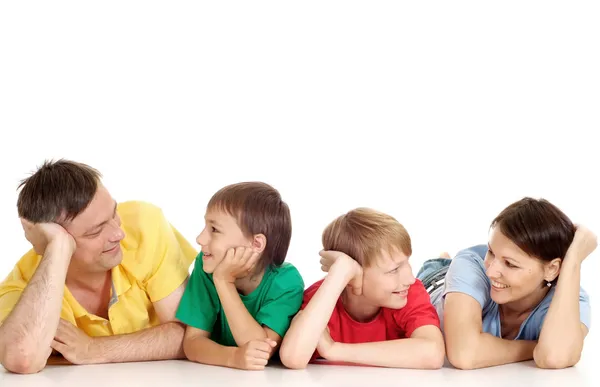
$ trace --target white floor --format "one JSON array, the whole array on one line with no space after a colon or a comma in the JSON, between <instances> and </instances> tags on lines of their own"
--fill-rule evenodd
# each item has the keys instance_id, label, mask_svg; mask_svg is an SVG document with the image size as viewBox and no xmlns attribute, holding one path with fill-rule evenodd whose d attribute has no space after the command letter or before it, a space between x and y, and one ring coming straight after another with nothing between
<instances>
[{"instance_id":1,"label":"white floor","mask_svg":"<svg viewBox=\"0 0 600 387\"><path fill-rule=\"evenodd\" d=\"M247 386L345 386L432 386L449 385L465 387L493 387L542 386L573 387L598 385L598 367L593 358L588 355L575 367L563 370L543 370L535 368L532 362L527 362L471 371L460 371L447 366L440 370L428 371L341 366L311 365L305 370L296 371L285 369L278 365L272 365L264 371L242 371L202 365L184 361L173 361L85 366L49 366L40 373L32 375L20 375L10 374L0 368L0 387L78 386L82 387L155 386L167 387L186 386L226 386L230 387Z\"/></svg>"}]
</instances>

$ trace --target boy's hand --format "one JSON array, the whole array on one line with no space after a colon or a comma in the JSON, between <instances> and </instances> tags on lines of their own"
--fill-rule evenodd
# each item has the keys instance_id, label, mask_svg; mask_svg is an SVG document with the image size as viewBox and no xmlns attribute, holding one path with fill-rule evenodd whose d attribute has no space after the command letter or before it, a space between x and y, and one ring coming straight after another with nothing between
<instances>
[{"instance_id":1,"label":"boy's hand","mask_svg":"<svg viewBox=\"0 0 600 387\"><path fill-rule=\"evenodd\" d=\"M567 259L575 259L580 262L582 262L596 249L597 245L597 236L590 230L584 226L578 225L575 233L574 238L566 254L565 258L570 257Z\"/></svg>"},{"instance_id":2,"label":"boy's hand","mask_svg":"<svg viewBox=\"0 0 600 387\"><path fill-rule=\"evenodd\" d=\"M340 270L351 275L351 279L349 280L348 285L352 290L355 295L362 295L363 270L359 263L344 253L336 251L320 251L321 261L321 269L326 272L330 272Z\"/></svg>"},{"instance_id":3,"label":"boy's hand","mask_svg":"<svg viewBox=\"0 0 600 387\"><path fill-rule=\"evenodd\" d=\"M328 360L335 360L334 357L335 350L337 343L332 339L328 328L326 328L320 338L317 345L317 350L320 356Z\"/></svg>"},{"instance_id":4,"label":"boy's hand","mask_svg":"<svg viewBox=\"0 0 600 387\"><path fill-rule=\"evenodd\" d=\"M245 277L251 273L257 262L260 254L249 247L238 247L236 248L230 248L221 262L217 266L213 274L213 278L229 282L234 283L236 279Z\"/></svg>"},{"instance_id":5,"label":"boy's hand","mask_svg":"<svg viewBox=\"0 0 600 387\"><path fill-rule=\"evenodd\" d=\"M267 338L262 340L252 340L240 347L236 347L235 355L233 361L233 367L248 370L263 370L267 364L272 352L277 344L276 342Z\"/></svg>"}]
</instances>

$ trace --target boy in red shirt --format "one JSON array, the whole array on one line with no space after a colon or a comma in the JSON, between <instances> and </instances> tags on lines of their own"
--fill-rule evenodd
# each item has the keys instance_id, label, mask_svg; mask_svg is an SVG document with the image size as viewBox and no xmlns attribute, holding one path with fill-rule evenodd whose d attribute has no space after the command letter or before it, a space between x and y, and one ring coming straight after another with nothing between
<instances>
[{"instance_id":1,"label":"boy in red shirt","mask_svg":"<svg viewBox=\"0 0 600 387\"><path fill-rule=\"evenodd\" d=\"M393 217L370 209L358 208L339 217L327 226L322 235L324 251L320 252L322 268L328 275L305 290L301 311L297 314L283 340L280 352L281 361L288 368L300 369L319 358L323 358L331 362L357 364L386 367L433 369L442 368L445 356L445 348L438 316L422 283L414 277L408 260L412 252L411 239L404 227Z\"/></svg>"}]
</instances>

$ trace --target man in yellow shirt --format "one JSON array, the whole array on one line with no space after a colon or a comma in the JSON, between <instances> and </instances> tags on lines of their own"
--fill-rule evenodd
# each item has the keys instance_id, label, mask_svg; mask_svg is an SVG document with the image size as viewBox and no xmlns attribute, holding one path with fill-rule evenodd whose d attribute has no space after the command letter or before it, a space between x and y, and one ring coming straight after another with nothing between
<instances>
[{"instance_id":1,"label":"man in yellow shirt","mask_svg":"<svg viewBox=\"0 0 600 387\"><path fill-rule=\"evenodd\" d=\"M159 208L144 202L116 203L102 183L100 173L87 165L67 160L54 162L47 162L21 184L17 206L26 237L34 248L20 259L13 270L0 285L0 363L9 371L20 373L35 373L43 369L53 350L63 355L69 362L77 364L142 361L185 358L182 347L184 326L174 317L186 284L190 266L198 253L165 218Z\"/></svg>"}]
</instances>

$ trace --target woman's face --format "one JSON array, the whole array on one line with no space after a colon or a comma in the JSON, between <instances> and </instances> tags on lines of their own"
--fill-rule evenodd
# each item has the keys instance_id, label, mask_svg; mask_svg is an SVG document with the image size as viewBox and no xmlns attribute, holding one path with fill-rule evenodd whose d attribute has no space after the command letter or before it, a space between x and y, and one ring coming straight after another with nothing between
<instances>
[{"instance_id":1,"label":"woman's face","mask_svg":"<svg viewBox=\"0 0 600 387\"><path fill-rule=\"evenodd\" d=\"M486 273L491 282L491 298L498 304L504 304L525 299L545 290L547 282L556 279L560 268L560 260L554 260L549 263L527 254L495 227L491 232L485 261Z\"/></svg>"}]
</instances>

